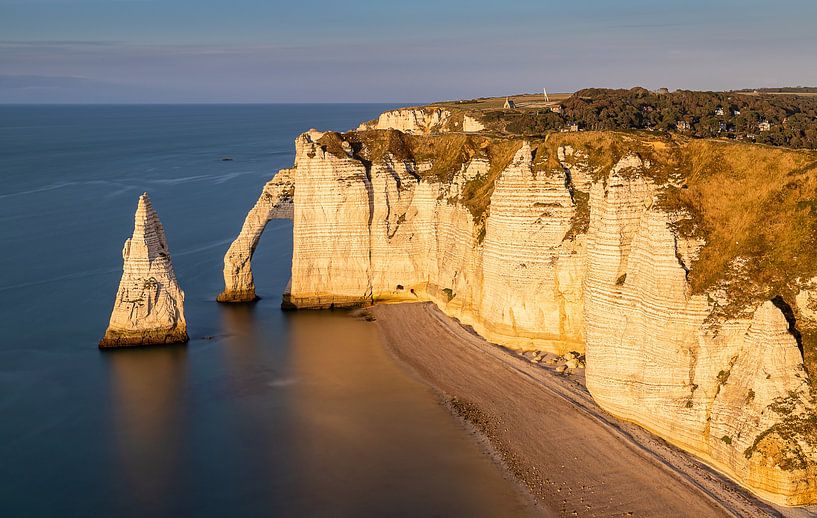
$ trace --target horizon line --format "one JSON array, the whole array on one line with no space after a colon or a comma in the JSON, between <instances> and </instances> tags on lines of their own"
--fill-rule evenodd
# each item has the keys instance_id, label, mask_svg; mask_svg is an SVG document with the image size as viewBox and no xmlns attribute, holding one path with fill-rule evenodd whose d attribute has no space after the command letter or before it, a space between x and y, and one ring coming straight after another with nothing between
<instances>
[{"instance_id":1,"label":"horizon line","mask_svg":"<svg viewBox=\"0 0 817 518\"><path fill-rule=\"evenodd\" d=\"M69 101L35 102L23 101L21 102L0 102L0 106L105 106L140 105L144 106L177 105L279 105L314 105L345 104L352 105L375 104L398 104L417 105L430 104L438 102L450 102L448 101L415 101L341 101L125 101L103 102L77 102Z\"/></svg>"}]
</instances>

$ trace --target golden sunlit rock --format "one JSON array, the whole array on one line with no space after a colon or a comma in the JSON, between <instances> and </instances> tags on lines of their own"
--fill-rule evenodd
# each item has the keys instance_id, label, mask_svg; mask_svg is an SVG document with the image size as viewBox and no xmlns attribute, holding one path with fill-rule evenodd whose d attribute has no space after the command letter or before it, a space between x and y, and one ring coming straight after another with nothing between
<instances>
[{"instance_id":1,"label":"golden sunlit rock","mask_svg":"<svg viewBox=\"0 0 817 518\"><path fill-rule=\"evenodd\" d=\"M103 338L99 343L100 348L187 342L188 338L184 310L184 294L177 282L163 228L147 194L140 195L135 217L134 231L132 237L126 240L122 252L124 263L122 276L108 327Z\"/></svg>"}]
</instances>

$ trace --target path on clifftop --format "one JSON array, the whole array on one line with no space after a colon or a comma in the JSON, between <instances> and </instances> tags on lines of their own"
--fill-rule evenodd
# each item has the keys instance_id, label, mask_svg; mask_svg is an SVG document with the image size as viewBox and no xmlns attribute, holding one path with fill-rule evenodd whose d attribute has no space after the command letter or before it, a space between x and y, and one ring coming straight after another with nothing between
<instances>
[{"instance_id":1,"label":"path on clifftop","mask_svg":"<svg viewBox=\"0 0 817 518\"><path fill-rule=\"evenodd\" d=\"M485 434L508 468L515 473L545 506L563 515L594 516L773 516L781 513L693 458L637 426L621 422L600 409L581 385L528 362L504 349L490 344L467 330L430 303L378 305L373 310L388 347L395 356L410 367L418 376L444 394L454 411L468 420Z\"/></svg>"}]
</instances>

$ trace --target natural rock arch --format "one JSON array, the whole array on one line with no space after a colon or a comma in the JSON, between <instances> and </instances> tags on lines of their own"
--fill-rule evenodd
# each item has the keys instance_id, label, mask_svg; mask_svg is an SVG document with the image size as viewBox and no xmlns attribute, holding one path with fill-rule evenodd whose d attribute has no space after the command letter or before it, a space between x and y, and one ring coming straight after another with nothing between
<instances>
[{"instance_id":1,"label":"natural rock arch","mask_svg":"<svg viewBox=\"0 0 817 518\"><path fill-rule=\"evenodd\" d=\"M216 297L220 303L250 302L257 299L251 265L251 259L267 223L272 219L292 219L294 186L292 177L295 169L282 169L265 185L259 198L246 217L239 235L233 242L224 257L224 291Z\"/></svg>"}]
</instances>

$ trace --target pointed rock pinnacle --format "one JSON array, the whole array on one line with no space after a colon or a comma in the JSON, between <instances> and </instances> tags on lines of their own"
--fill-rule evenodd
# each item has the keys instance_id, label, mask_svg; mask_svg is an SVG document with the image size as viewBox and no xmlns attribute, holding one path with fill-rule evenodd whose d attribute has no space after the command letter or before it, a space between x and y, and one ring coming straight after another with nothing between
<instances>
[{"instance_id":1,"label":"pointed rock pinnacle","mask_svg":"<svg viewBox=\"0 0 817 518\"><path fill-rule=\"evenodd\" d=\"M108 327L103 338L99 343L100 348L187 342L188 338L184 313L184 294L178 284L173 267L163 227L150 201L148 194L144 193L139 198L132 237L126 240L122 252L124 263L122 276Z\"/></svg>"}]
</instances>

